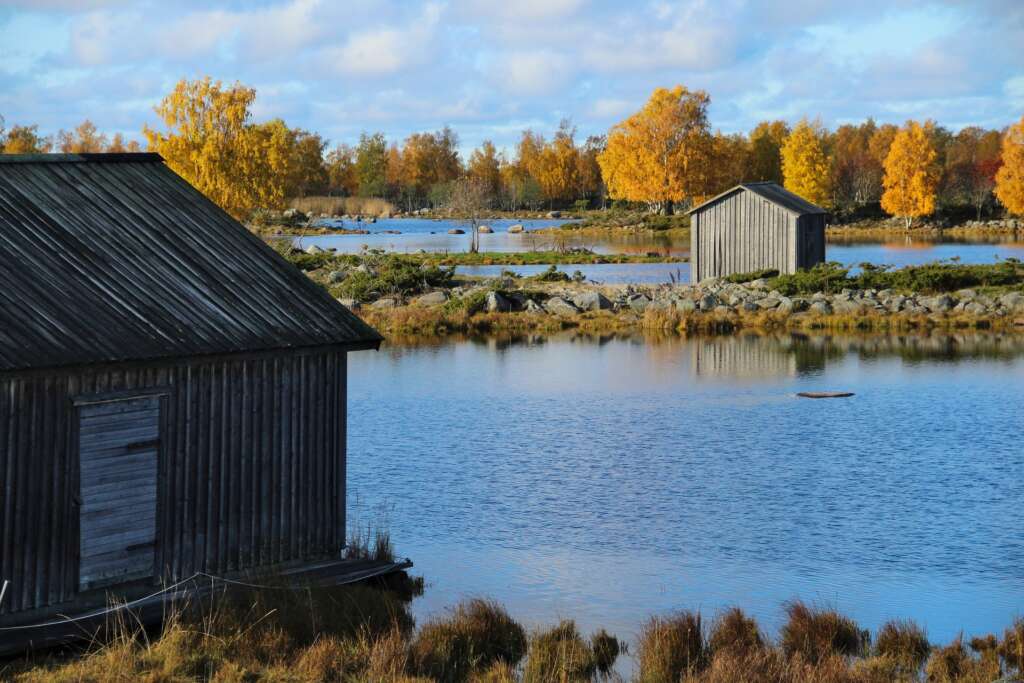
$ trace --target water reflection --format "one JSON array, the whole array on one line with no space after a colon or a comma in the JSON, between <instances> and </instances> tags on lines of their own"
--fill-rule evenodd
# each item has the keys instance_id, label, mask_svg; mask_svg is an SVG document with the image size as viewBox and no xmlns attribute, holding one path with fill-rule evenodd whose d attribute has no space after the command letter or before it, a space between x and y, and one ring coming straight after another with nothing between
<instances>
[{"instance_id":1,"label":"water reflection","mask_svg":"<svg viewBox=\"0 0 1024 683\"><path fill-rule=\"evenodd\" d=\"M873 629L892 617L917 618L937 641L1001 628L1024 607L1024 552L1019 513L1024 487L1020 426L1024 408L1024 335L934 333L926 336L758 335L707 338L636 334L588 335L571 331L554 335L473 336L388 343L381 354L354 354L350 361L349 480L351 495L369 510L386 506L397 547L412 557L431 585L417 609L419 618L469 595L489 595L507 604L514 615L533 625L575 616L585 632L602 625L628 636L651 614L686 607L710 612L736 602L749 609L770 631L779 624L781 602L795 596L831 603ZM857 394L845 401L804 401L796 392L839 389Z\"/></svg>"}]
</instances>

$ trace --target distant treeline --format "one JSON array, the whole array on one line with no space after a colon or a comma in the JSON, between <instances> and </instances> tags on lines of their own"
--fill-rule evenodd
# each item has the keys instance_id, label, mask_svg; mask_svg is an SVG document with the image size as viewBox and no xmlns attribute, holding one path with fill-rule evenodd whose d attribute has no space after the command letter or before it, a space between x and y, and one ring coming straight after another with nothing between
<instances>
[{"instance_id":1,"label":"distant treeline","mask_svg":"<svg viewBox=\"0 0 1024 683\"><path fill-rule=\"evenodd\" d=\"M358 144L332 146L319 134L289 127L281 119L252 124L250 110L256 91L237 83L228 87L209 79L181 82L156 108L167 132L144 128L148 149L161 153L173 168L237 217L258 208L281 208L292 198L316 195L381 197L407 211L444 206L467 194L459 184L473 184L473 201L492 209L600 208L617 201L666 212L698 202L743 181L774 181L841 216L878 214L880 210L908 221L939 212L955 216L981 217L1004 209L1024 215L1024 121L1001 130L967 127L955 133L931 121L898 126L867 121L830 130L805 118L793 127L784 121L761 121L749 134L712 131L706 111L711 99L703 91L656 89L643 108L602 135L578 141L575 127L567 120L549 137L526 129L513 149L501 152L488 140L461 159L456 132L447 127L390 141L383 132L361 134ZM51 139L40 135L35 125L13 125L5 131L0 118L0 148L4 153L136 151L139 144L100 134L90 120Z\"/></svg>"}]
</instances>

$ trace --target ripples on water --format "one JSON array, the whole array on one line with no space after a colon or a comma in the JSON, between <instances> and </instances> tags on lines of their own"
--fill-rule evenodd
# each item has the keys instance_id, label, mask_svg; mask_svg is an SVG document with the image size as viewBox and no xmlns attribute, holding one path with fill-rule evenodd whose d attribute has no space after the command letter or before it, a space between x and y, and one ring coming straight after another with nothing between
<instances>
[{"instance_id":1,"label":"ripples on water","mask_svg":"<svg viewBox=\"0 0 1024 683\"><path fill-rule=\"evenodd\" d=\"M489 595L507 604L514 615L534 625L574 616L585 629L601 625L631 635L649 615L685 606L710 612L732 603L750 609L770 630L778 626L781 602L797 596L832 604L874 629L889 617L915 617L938 639L1001 628L1024 609L1024 547L1021 529L1024 396L1024 340L994 337L885 338L875 341L742 337L657 341L634 338L588 338L569 336L513 340L463 340L355 354L350 359L349 476L353 515L363 521L384 511L400 552L411 555L430 586L416 607L422 617L469 595ZM854 390L852 400L795 399L796 391Z\"/></svg>"}]
</instances>

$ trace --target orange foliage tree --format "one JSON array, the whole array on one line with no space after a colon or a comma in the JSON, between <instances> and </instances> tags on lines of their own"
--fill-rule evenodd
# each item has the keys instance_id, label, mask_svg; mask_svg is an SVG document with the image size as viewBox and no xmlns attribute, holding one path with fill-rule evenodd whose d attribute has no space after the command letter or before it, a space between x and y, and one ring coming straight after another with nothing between
<instances>
[{"instance_id":1,"label":"orange foliage tree","mask_svg":"<svg viewBox=\"0 0 1024 683\"><path fill-rule=\"evenodd\" d=\"M1002 147L1002 166L996 174L996 182L995 193L998 199L1009 212L1019 216L1024 215L1024 116L1021 121L1009 127L1003 138Z\"/></svg>"},{"instance_id":2,"label":"orange foliage tree","mask_svg":"<svg viewBox=\"0 0 1024 683\"><path fill-rule=\"evenodd\" d=\"M710 97L703 91L690 91L680 84L671 90L657 88L642 109L610 129L605 150L597 157L610 197L648 203L653 209L671 213L674 203L698 199L707 194L707 160L712 142L707 116Z\"/></svg>"},{"instance_id":3,"label":"orange foliage tree","mask_svg":"<svg viewBox=\"0 0 1024 683\"><path fill-rule=\"evenodd\" d=\"M830 165L825 152L822 127L803 118L786 139L780 151L785 188L813 203L822 206L830 206Z\"/></svg>"},{"instance_id":4,"label":"orange foliage tree","mask_svg":"<svg viewBox=\"0 0 1024 683\"><path fill-rule=\"evenodd\" d=\"M894 137L884 164L883 194L881 200L881 208L891 215L904 218L906 228L910 228L914 218L932 214L935 209L936 194L940 178L940 171L936 163L937 155L933 147L926 127L911 120Z\"/></svg>"}]
</instances>

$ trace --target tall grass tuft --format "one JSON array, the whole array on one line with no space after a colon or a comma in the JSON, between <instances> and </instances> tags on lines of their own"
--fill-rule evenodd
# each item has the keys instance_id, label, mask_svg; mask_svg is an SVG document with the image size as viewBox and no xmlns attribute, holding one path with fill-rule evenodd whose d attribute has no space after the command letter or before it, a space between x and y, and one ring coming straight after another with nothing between
<instances>
[{"instance_id":1,"label":"tall grass tuft","mask_svg":"<svg viewBox=\"0 0 1024 683\"><path fill-rule=\"evenodd\" d=\"M458 683L466 680L472 671L488 668L497 663L515 666L526 654L527 642L524 629L508 615L504 608L494 602L476 599L458 605L449 617L432 621L423 625L411 647L413 669L420 674L444 683Z\"/></svg>"},{"instance_id":2,"label":"tall grass tuft","mask_svg":"<svg viewBox=\"0 0 1024 683\"><path fill-rule=\"evenodd\" d=\"M613 635L607 633L603 628L591 635L590 645L593 656L595 668L598 673L606 676L610 674L619 655L626 649L626 645Z\"/></svg>"},{"instance_id":3,"label":"tall grass tuft","mask_svg":"<svg viewBox=\"0 0 1024 683\"><path fill-rule=\"evenodd\" d=\"M700 612L681 611L673 615L652 618L643 627L638 638L637 649L638 683L674 683L683 677L701 671L707 663L707 650Z\"/></svg>"},{"instance_id":4,"label":"tall grass tuft","mask_svg":"<svg viewBox=\"0 0 1024 683\"><path fill-rule=\"evenodd\" d=\"M580 635L574 621L567 620L548 630L535 633L530 641L528 655L522 678L522 683L583 683L591 680L597 669L594 655L590 647Z\"/></svg>"},{"instance_id":5,"label":"tall grass tuft","mask_svg":"<svg viewBox=\"0 0 1024 683\"><path fill-rule=\"evenodd\" d=\"M713 623L708 641L708 647L711 655L716 656L724 653L741 657L756 654L765 647L765 641L755 620L749 617L738 607L733 607L720 614Z\"/></svg>"},{"instance_id":6,"label":"tall grass tuft","mask_svg":"<svg viewBox=\"0 0 1024 683\"><path fill-rule=\"evenodd\" d=\"M1009 669L1015 669L1019 674L1024 675L1024 617L1017 617L1011 627L1005 630L1003 639L999 646L998 651Z\"/></svg>"},{"instance_id":7,"label":"tall grass tuft","mask_svg":"<svg viewBox=\"0 0 1024 683\"><path fill-rule=\"evenodd\" d=\"M931 646L924 631L916 622L908 620L891 620L884 624L878 632L875 643L875 651L877 655L888 658L897 663L903 671L916 674L928 658L931 650Z\"/></svg>"},{"instance_id":8,"label":"tall grass tuft","mask_svg":"<svg viewBox=\"0 0 1024 683\"><path fill-rule=\"evenodd\" d=\"M853 656L860 653L864 644L864 636L855 622L833 610L815 609L798 600L788 603L785 607L788 619L781 629L781 645L786 655L791 657L798 654L812 664L818 663L831 655Z\"/></svg>"}]
</instances>

